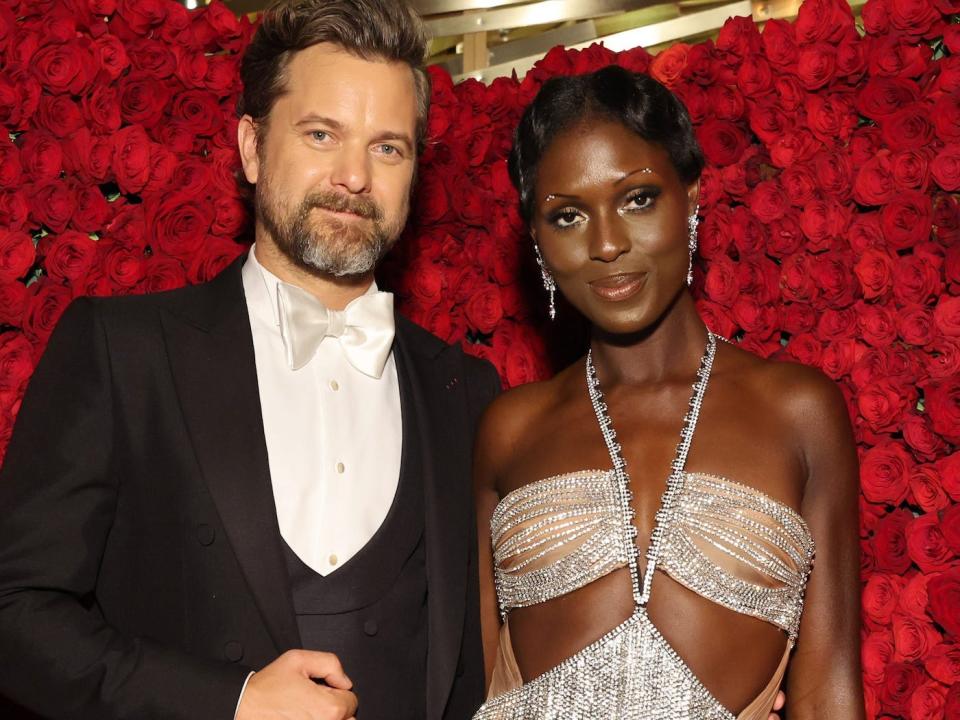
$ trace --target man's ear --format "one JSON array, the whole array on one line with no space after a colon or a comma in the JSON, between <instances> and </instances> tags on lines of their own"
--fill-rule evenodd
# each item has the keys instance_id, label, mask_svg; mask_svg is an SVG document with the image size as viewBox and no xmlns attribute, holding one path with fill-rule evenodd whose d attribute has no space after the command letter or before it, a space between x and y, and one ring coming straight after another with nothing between
<instances>
[{"instance_id":1,"label":"man's ear","mask_svg":"<svg viewBox=\"0 0 960 720\"><path fill-rule=\"evenodd\" d=\"M259 172L259 157L257 151L257 127L252 117L245 114L240 119L238 125L238 145L245 177L252 185L257 183Z\"/></svg>"}]
</instances>

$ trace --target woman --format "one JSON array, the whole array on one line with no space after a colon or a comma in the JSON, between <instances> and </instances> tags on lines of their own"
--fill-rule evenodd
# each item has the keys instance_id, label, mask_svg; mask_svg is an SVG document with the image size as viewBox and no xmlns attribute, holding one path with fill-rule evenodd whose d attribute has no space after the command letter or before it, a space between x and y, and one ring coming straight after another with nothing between
<instances>
[{"instance_id":1,"label":"woman","mask_svg":"<svg viewBox=\"0 0 960 720\"><path fill-rule=\"evenodd\" d=\"M863 718L858 645L857 462L844 403L835 385L811 368L762 360L708 333L689 291L703 159L684 108L669 91L651 79L611 66L590 75L547 81L519 124L510 164L553 309L554 289L592 324L589 355L546 382L519 387L496 400L482 420L475 453L484 645L490 694L478 718L767 718L790 659L787 699L789 720Z\"/></svg>"}]
</instances>

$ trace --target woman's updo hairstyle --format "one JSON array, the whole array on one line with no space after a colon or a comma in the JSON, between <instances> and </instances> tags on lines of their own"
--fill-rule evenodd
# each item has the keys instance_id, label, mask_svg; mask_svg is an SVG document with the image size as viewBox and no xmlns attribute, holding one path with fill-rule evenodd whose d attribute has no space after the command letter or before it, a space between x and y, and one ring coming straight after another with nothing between
<instances>
[{"instance_id":1,"label":"woman's updo hairstyle","mask_svg":"<svg viewBox=\"0 0 960 720\"><path fill-rule=\"evenodd\" d=\"M681 181L688 185L699 178L704 166L703 156L686 109L671 91L647 75L633 73L619 66L611 65L590 74L554 77L545 82L531 104L527 107L515 133L508 164L511 180L519 192L521 214L528 223L531 219L534 201L533 195L537 170L542 156L557 134L585 120L594 119L621 123L645 140L666 150Z\"/></svg>"}]
</instances>

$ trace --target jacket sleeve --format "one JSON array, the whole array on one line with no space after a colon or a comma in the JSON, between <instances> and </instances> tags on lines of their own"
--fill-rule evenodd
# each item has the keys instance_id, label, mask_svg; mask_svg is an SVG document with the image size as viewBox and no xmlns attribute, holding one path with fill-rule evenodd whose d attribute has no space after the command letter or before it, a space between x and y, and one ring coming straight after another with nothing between
<instances>
[{"instance_id":1,"label":"jacket sleeve","mask_svg":"<svg viewBox=\"0 0 960 720\"><path fill-rule=\"evenodd\" d=\"M152 640L122 634L104 619L95 594L97 575L117 506L119 474L113 466L114 421L110 346L95 300L81 299L70 306L55 331L26 392L0 477L0 692L43 716L61 718L207 720L231 720L249 668L198 658Z\"/></svg>"}]
</instances>

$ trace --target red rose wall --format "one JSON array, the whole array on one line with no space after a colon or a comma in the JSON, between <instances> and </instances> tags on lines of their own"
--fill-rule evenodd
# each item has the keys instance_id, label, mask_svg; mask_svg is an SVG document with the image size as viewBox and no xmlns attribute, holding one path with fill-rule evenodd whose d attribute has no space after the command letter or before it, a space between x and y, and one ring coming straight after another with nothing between
<instances>
[{"instance_id":1,"label":"red rose wall","mask_svg":"<svg viewBox=\"0 0 960 720\"><path fill-rule=\"evenodd\" d=\"M870 718L960 718L960 453L960 171L960 32L958 0L868 0L859 25L842 0L806 0L795 22L769 21L761 31L747 18L729 19L716 41L676 45L654 57L641 49L616 54L597 46L581 52L554 49L522 80L453 83L435 69L429 147L424 156L410 226L383 275L411 319L495 364L508 387L543 377L550 371L548 348L570 325L550 329L504 160L523 107L551 75L586 72L614 62L664 81L687 103L709 164L702 178L700 244L694 291L709 327L761 355L792 359L818 367L837 382L846 396L860 449L864 685ZM253 29L219 4L191 13L172 0L0 0L0 182L0 453L6 445L30 374L65 306L76 296L151 292L209 279L240 254L251 237L251 217L236 181L235 119L239 56Z\"/></svg>"}]
</instances>

